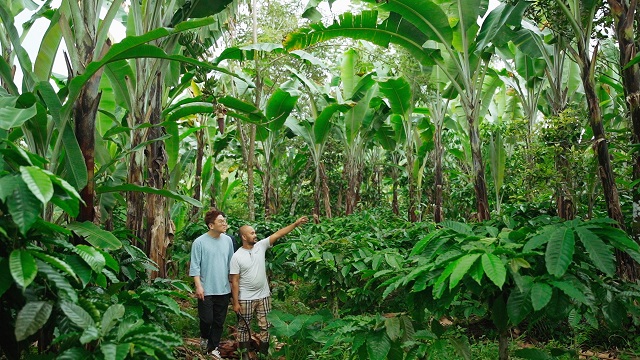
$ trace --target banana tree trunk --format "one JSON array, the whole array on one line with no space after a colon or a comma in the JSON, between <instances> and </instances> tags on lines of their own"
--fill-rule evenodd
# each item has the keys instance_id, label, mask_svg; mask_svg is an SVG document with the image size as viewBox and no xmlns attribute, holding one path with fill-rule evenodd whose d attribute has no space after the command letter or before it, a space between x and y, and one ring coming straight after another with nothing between
<instances>
[{"instance_id":1,"label":"banana tree trunk","mask_svg":"<svg viewBox=\"0 0 640 360\"><path fill-rule=\"evenodd\" d=\"M196 152L196 164L194 178L194 193L193 198L199 201L201 200L202 178L202 172L204 152L205 140L205 130L200 128L195 134L197 147ZM198 212L198 208L193 207L191 214L194 215Z\"/></svg>"},{"instance_id":2,"label":"banana tree trunk","mask_svg":"<svg viewBox=\"0 0 640 360\"><path fill-rule=\"evenodd\" d=\"M98 91L98 87L101 77L101 72L95 75L90 79L82 90L74 107L75 133L82 152L87 170L87 185L81 190L80 194L83 201L80 206L80 211L77 217L78 222L88 221L93 222L95 216L94 201L95 139L95 120L101 95Z\"/></svg>"},{"instance_id":3,"label":"banana tree trunk","mask_svg":"<svg viewBox=\"0 0 640 360\"><path fill-rule=\"evenodd\" d=\"M443 150L442 143L442 123L439 122L436 126L434 137L434 155L435 159L434 181L435 185L434 196L434 222L439 223L444 220L443 211L443 184L442 161Z\"/></svg>"},{"instance_id":4,"label":"banana tree trunk","mask_svg":"<svg viewBox=\"0 0 640 360\"><path fill-rule=\"evenodd\" d=\"M616 221L621 228L625 226L614 176L611 166L610 157L608 150L608 143L605 134L599 102L595 89L595 82L591 68L592 60L589 56L584 46L579 46L578 53L580 57L581 74L585 95L587 99L590 125L592 129L594 138L593 147L598 159L598 171L602 185L607 208L608 216L612 219ZM597 46L594 50L594 56L598 51Z\"/></svg>"},{"instance_id":5,"label":"banana tree trunk","mask_svg":"<svg viewBox=\"0 0 640 360\"><path fill-rule=\"evenodd\" d=\"M321 186L322 188L321 181L321 175L320 164L316 164L315 174L315 178L314 201L314 209L313 213L315 219L319 218L320 214L320 208Z\"/></svg>"},{"instance_id":6,"label":"banana tree trunk","mask_svg":"<svg viewBox=\"0 0 640 360\"><path fill-rule=\"evenodd\" d=\"M147 226L146 253L158 266L159 271L152 271L150 275L151 279L158 277L166 278L166 251L169 244L169 237L167 233L169 226L167 200L164 196L153 194L148 194L146 207ZM149 174L147 186L163 190L168 182L168 170L166 153L163 141L155 141L147 145L146 163ZM157 126L151 126L149 133L149 140L157 139L162 136L163 129L157 125L161 123L162 97L162 75L157 73L155 85L150 91L153 95L150 100L150 123Z\"/></svg>"},{"instance_id":7,"label":"banana tree trunk","mask_svg":"<svg viewBox=\"0 0 640 360\"><path fill-rule=\"evenodd\" d=\"M324 204L325 212L325 216L330 219L332 216L330 196L328 185L327 177L325 169L324 164L321 163L319 167L320 173L321 184L323 200Z\"/></svg>"},{"instance_id":8,"label":"banana tree trunk","mask_svg":"<svg viewBox=\"0 0 640 360\"><path fill-rule=\"evenodd\" d=\"M469 128L469 134L474 176L474 187L476 198L477 220L480 222L490 219L490 215L488 201L488 197L485 176L484 165L482 157L477 115L468 116Z\"/></svg>"},{"instance_id":9,"label":"banana tree trunk","mask_svg":"<svg viewBox=\"0 0 640 360\"><path fill-rule=\"evenodd\" d=\"M137 192L126 192L127 212L127 217L126 226L132 233L134 237L133 245L143 249L143 244L139 243L136 239L145 239L143 223L144 217L144 198L143 193ZM143 155L142 151L138 151L131 154L127 178L127 183L142 186L144 181L143 168ZM144 132L146 129L139 129L132 130L131 148L136 147L144 141ZM133 123L131 126L143 124L144 118L138 113L133 115Z\"/></svg>"},{"instance_id":10,"label":"banana tree trunk","mask_svg":"<svg viewBox=\"0 0 640 360\"><path fill-rule=\"evenodd\" d=\"M572 200L569 191L567 190L566 183L571 181L570 170L569 163L565 155L568 153L570 144L561 143L561 149L558 154L556 154L555 159L556 171L560 179L560 183L556 188L556 199L557 213L559 217L565 220L572 220L575 216L575 207Z\"/></svg>"},{"instance_id":11,"label":"banana tree trunk","mask_svg":"<svg viewBox=\"0 0 640 360\"><path fill-rule=\"evenodd\" d=\"M615 27L620 53L620 66L622 70L623 85L633 127L633 143L640 144L640 66L636 64L629 67L625 67L637 54L640 49L634 38L637 31L634 26L638 13L638 0L629 1L613 0L608 0L611 13L615 20ZM635 184L633 188L633 203L632 236L636 241L640 241L640 185L635 180L640 180L640 154L635 151L633 162L633 179ZM618 262L617 269L619 275L624 278L633 281L640 277L640 268L637 263L626 254L617 252L616 257Z\"/></svg>"},{"instance_id":12,"label":"banana tree trunk","mask_svg":"<svg viewBox=\"0 0 640 360\"><path fill-rule=\"evenodd\" d=\"M354 212L357 204L357 190L359 186L357 179L358 175L358 168L356 162L358 160L351 158L353 159L348 159L345 169L345 173L347 180L347 188L345 200L346 204L345 215L349 215Z\"/></svg>"}]
</instances>

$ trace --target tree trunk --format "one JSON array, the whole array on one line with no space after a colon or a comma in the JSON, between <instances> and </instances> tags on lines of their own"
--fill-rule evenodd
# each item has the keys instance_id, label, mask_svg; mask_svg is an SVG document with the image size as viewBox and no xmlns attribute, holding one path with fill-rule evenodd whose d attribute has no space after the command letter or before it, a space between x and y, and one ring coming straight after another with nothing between
<instances>
[{"instance_id":1,"label":"tree trunk","mask_svg":"<svg viewBox=\"0 0 640 360\"><path fill-rule=\"evenodd\" d=\"M435 160L434 181L435 185L434 194L434 222L439 223L444 220L443 211L443 184L442 161L443 148L442 145L442 125L440 122L436 127L434 137L434 154Z\"/></svg>"},{"instance_id":2,"label":"tree trunk","mask_svg":"<svg viewBox=\"0 0 640 360\"><path fill-rule=\"evenodd\" d=\"M141 249L145 246L137 240L140 239L146 239L143 223L144 217L144 198L143 193L131 191L126 193L127 215L126 227L131 231L134 237L132 243ZM135 185L142 186L144 181L143 164L143 155L142 151L135 151L131 155L127 178L127 183ZM137 128L132 130L131 149L144 142L146 129ZM139 113L142 109L135 109L131 116L133 117L132 122L128 125L131 127L142 124L144 120L143 116Z\"/></svg>"},{"instance_id":3,"label":"tree trunk","mask_svg":"<svg viewBox=\"0 0 640 360\"><path fill-rule=\"evenodd\" d=\"M330 219L332 216L330 196L329 190L327 182L327 178L324 165L321 162L319 165L320 170L320 174L322 193L325 210L325 216Z\"/></svg>"},{"instance_id":4,"label":"tree trunk","mask_svg":"<svg viewBox=\"0 0 640 360\"><path fill-rule=\"evenodd\" d=\"M314 209L313 213L315 218L319 217L320 215L320 200L322 188L320 164L319 163L316 167L315 172L315 178L314 201Z\"/></svg>"},{"instance_id":5,"label":"tree trunk","mask_svg":"<svg viewBox=\"0 0 640 360\"><path fill-rule=\"evenodd\" d=\"M485 178L484 164L482 160L481 145L479 133L477 115L468 116L469 128L469 133L471 149L474 177L474 188L476 197L477 213L477 221L481 222L490 219L490 215L488 201L488 197Z\"/></svg>"},{"instance_id":6,"label":"tree trunk","mask_svg":"<svg viewBox=\"0 0 640 360\"><path fill-rule=\"evenodd\" d=\"M631 117L633 132L633 144L640 144L640 68L638 64L625 68L628 63L638 54L639 47L634 38L636 31L634 24L638 9L638 1L608 0L611 12L615 20L616 33L620 52L620 66L622 70L622 78L627 104ZM633 179L635 184L632 190L633 198L633 209L631 229L632 235L637 243L640 239L640 184L635 180L640 180L640 154L636 151L633 156ZM640 268L634 260L624 253L616 251L618 275L627 280L634 281L640 277Z\"/></svg>"},{"instance_id":7,"label":"tree trunk","mask_svg":"<svg viewBox=\"0 0 640 360\"><path fill-rule=\"evenodd\" d=\"M169 244L169 238L167 230L169 225L167 201L166 197L155 194L148 194L146 207L147 229L146 247L147 255L157 264L159 271L151 271L150 278L166 277L166 251ZM164 189L168 181L168 175L167 158L163 141L155 141L148 145L146 149L147 168L149 172L148 186L158 189ZM155 84L150 91L152 95L150 102L150 124L155 125L149 129L149 140L157 139L163 135L163 129L157 125L161 123L162 97L162 75L158 73L156 79Z\"/></svg>"},{"instance_id":8,"label":"tree trunk","mask_svg":"<svg viewBox=\"0 0 640 360\"><path fill-rule=\"evenodd\" d=\"M197 146L196 153L196 162L194 183L194 193L193 198L196 200L201 201L202 177L202 172L204 152L205 142L205 130L200 128L195 134ZM193 217L198 211L198 207L193 207L191 213ZM204 117L199 117L202 124L204 121Z\"/></svg>"},{"instance_id":9,"label":"tree trunk","mask_svg":"<svg viewBox=\"0 0 640 360\"><path fill-rule=\"evenodd\" d=\"M575 216L575 207L569 193L566 188L566 182L570 181L570 174L568 174L570 168L569 163L565 155L568 153L570 145L563 142L561 145L561 150L556 154L555 159L556 171L559 175L561 183L556 188L556 197L557 213L559 217L565 220L572 220Z\"/></svg>"},{"instance_id":10,"label":"tree trunk","mask_svg":"<svg viewBox=\"0 0 640 360\"><path fill-rule=\"evenodd\" d=\"M81 222L88 221L93 222L95 217L94 200L94 181L95 165L94 161L95 149L95 122L101 95L98 91L98 87L101 77L101 73L92 76L92 77L83 88L74 107L75 134L82 152L87 170L87 185L79 192L84 203L80 203L80 211L77 217L77 221Z\"/></svg>"},{"instance_id":11,"label":"tree trunk","mask_svg":"<svg viewBox=\"0 0 640 360\"><path fill-rule=\"evenodd\" d=\"M501 331L499 335L499 360L508 360L509 358L508 343L509 339L508 335L508 331Z\"/></svg>"},{"instance_id":12,"label":"tree trunk","mask_svg":"<svg viewBox=\"0 0 640 360\"><path fill-rule=\"evenodd\" d=\"M597 95L595 89L595 82L591 69L592 60L590 59L584 46L579 46L579 51L582 81L585 93L587 99L590 125L592 129L594 138L593 147L598 159L598 171L602 185L607 208L608 216L612 219L618 222L619 226L624 228L624 219L622 213L614 176L611 166L610 157L608 150L608 146L602 121L601 112ZM598 46L594 50L594 57L598 50Z\"/></svg>"}]
</instances>

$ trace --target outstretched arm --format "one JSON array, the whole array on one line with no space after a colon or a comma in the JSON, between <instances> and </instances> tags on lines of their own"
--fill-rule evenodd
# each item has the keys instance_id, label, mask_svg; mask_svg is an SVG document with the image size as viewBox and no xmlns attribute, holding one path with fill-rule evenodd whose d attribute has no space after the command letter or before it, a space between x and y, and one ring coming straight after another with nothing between
<instances>
[{"instance_id":1,"label":"outstretched arm","mask_svg":"<svg viewBox=\"0 0 640 360\"><path fill-rule=\"evenodd\" d=\"M271 246L272 245L280 238L284 236L289 233L298 226L300 225L308 222L308 218L305 216L301 216L303 217L298 218L295 222L277 231L269 237L270 241Z\"/></svg>"}]
</instances>

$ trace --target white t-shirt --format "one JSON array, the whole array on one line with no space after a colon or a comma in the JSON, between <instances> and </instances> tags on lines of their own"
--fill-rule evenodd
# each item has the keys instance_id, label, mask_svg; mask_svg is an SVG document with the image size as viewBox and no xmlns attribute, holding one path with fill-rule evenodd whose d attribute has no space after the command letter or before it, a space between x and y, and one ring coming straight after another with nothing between
<instances>
[{"instance_id":1,"label":"white t-shirt","mask_svg":"<svg viewBox=\"0 0 640 360\"><path fill-rule=\"evenodd\" d=\"M269 237L256 243L251 250L240 247L234 254L231 259L230 266L230 274L239 274L239 300L255 300L264 298L270 296L270 290L267 279L266 273L265 256L266 250L271 247Z\"/></svg>"}]
</instances>

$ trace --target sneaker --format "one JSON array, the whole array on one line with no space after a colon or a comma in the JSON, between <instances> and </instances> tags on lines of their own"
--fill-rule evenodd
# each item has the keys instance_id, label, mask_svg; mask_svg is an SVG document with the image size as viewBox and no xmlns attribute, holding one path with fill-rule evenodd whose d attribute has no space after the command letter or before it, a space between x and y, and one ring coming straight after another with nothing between
<instances>
[{"instance_id":1,"label":"sneaker","mask_svg":"<svg viewBox=\"0 0 640 360\"><path fill-rule=\"evenodd\" d=\"M207 352L208 344L208 339L202 338L200 340L200 348L203 354Z\"/></svg>"},{"instance_id":2,"label":"sneaker","mask_svg":"<svg viewBox=\"0 0 640 360\"><path fill-rule=\"evenodd\" d=\"M222 360L222 358L220 352L219 353L217 346L215 349L208 353L208 354L212 356L212 359L217 360Z\"/></svg>"}]
</instances>

